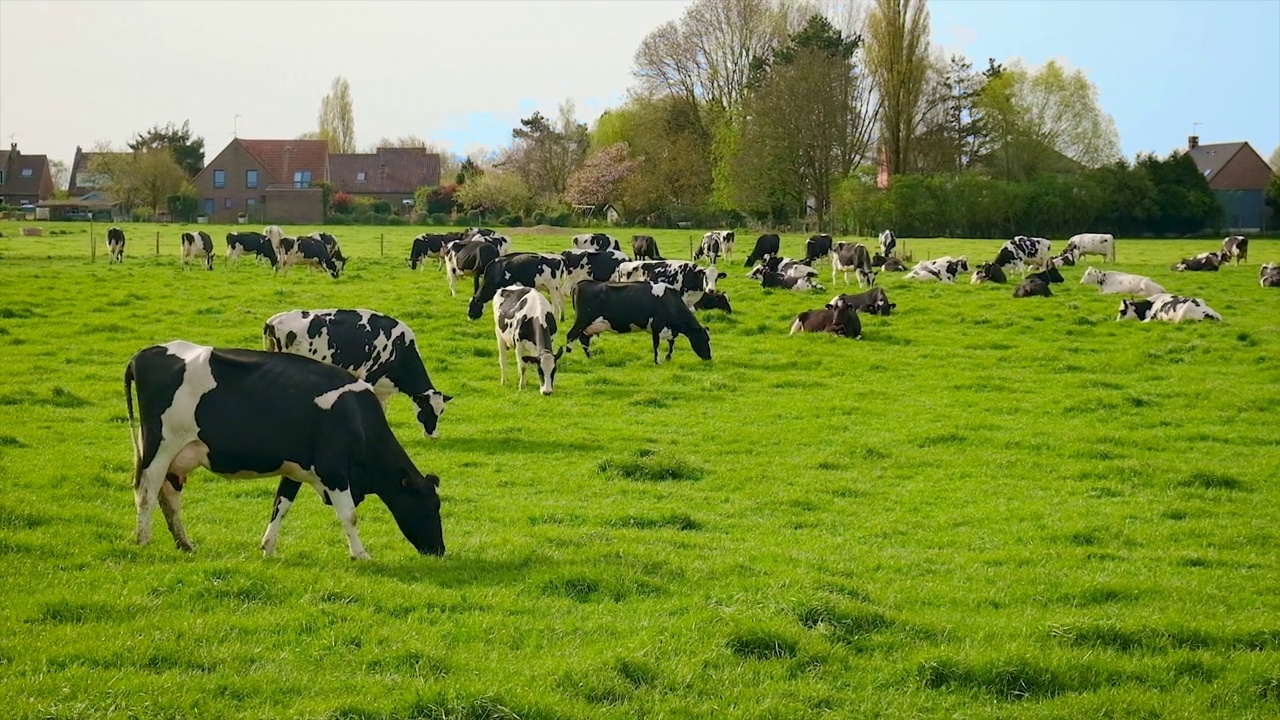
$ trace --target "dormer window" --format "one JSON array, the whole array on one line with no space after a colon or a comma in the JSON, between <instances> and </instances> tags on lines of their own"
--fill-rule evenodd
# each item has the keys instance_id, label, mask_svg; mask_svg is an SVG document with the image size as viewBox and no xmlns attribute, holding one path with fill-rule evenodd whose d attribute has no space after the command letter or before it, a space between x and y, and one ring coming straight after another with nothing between
<instances>
[{"instance_id":1,"label":"dormer window","mask_svg":"<svg viewBox=\"0 0 1280 720\"><path fill-rule=\"evenodd\" d=\"M34 168L27 167L22 169L21 173L21 177L26 178L33 177L34 173Z\"/></svg>"},{"instance_id":2,"label":"dormer window","mask_svg":"<svg viewBox=\"0 0 1280 720\"><path fill-rule=\"evenodd\" d=\"M356 182L362 183L366 181L366 172L357 172L356 178Z\"/></svg>"}]
</instances>

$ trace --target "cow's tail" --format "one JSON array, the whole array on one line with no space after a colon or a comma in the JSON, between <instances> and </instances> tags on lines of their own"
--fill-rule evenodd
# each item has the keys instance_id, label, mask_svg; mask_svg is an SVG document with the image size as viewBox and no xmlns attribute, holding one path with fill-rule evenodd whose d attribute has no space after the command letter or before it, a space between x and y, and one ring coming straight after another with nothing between
<instances>
[{"instance_id":1,"label":"cow's tail","mask_svg":"<svg viewBox=\"0 0 1280 720\"><path fill-rule=\"evenodd\" d=\"M135 380L135 372L134 361L131 359L126 368L124 379L124 390L129 428L134 451L134 474L133 483L136 488L140 481L140 475L142 467L142 447L140 434L141 428L135 428L135 417L133 397L133 384Z\"/></svg>"},{"instance_id":2,"label":"cow's tail","mask_svg":"<svg viewBox=\"0 0 1280 720\"><path fill-rule=\"evenodd\" d=\"M263 350L271 352L281 352L283 349L275 330L274 326L270 323L264 324L262 339L263 339Z\"/></svg>"}]
</instances>

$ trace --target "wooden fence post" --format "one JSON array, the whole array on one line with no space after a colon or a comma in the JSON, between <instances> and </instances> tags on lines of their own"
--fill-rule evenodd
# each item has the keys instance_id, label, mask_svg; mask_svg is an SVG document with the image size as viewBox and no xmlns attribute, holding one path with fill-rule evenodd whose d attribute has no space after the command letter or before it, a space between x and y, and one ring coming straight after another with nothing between
<instances>
[{"instance_id":1,"label":"wooden fence post","mask_svg":"<svg viewBox=\"0 0 1280 720\"><path fill-rule=\"evenodd\" d=\"M155 240L155 253L158 257L160 253L160 232L157 230Z\"/></svg>"},{"instance_id":2,"label":"wooden fence post","mask_svg":"<svg viewBox=\"0 0 1280 720\"><path fill-rule=\"evenodd\" d=\"M380 257L385 257L385 234L380 232Z\"/></svg>"}]
</instances>

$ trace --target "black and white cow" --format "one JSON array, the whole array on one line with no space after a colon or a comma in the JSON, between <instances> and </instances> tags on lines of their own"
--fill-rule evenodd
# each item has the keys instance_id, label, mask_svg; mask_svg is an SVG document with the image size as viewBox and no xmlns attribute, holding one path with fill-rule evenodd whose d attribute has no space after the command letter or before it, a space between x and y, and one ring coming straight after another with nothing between
<instances>
[{"instance_id":1,"label":"black and white cow","mask_svg":"<svg viewBox=\"0 0 1280 720\"><path fill-rule=\"evenodd\" d=\"M1035 273L1027 274L1024 279L1036 279L1046 284L1061 283L1065 281L1059 270L1053 266Z\"/></svg>"},{"instance_id":2,"label":"black and white cow","mask_svg":"<svg viewBox=\"0 0 1280 720\"><path fill-rule=\"evenodd\" d=\"M846 284L849 284L848 274L850 270L854 271L859 287L864 288L874 286L877 273L873 270L869 253L866 247L861 243L839 242L834 244L831 250L832 282L836 281L837 273L842 273Z\"/></svg>"},{"instance_id":3,"label":"black and white cow","mask_svg":"<svg viewBox=\"0 0 1280 720\"><path fill-rule=\"evenodd\" d=\"M966 255L955 258L944 256L936 259L919 261L903 278L909 280L939 281L946 283L954 283L955 279L962 273L970 271Z\"/></svg>"},{"instance_id":4,"label":"black and white cow","mask_svg":"<svg viewBox=\"0 0 1280 720\"><path fill-rule=\"evenodd\" d=\"M1028 266L1034 266L1040 270L1049 266L1051 243L1048 239L1023 236L1017 236L1002 246L992 264L999 266L1003 269L1010 270L1025 271Z\"/></svg>"},{"instance_id":5,"label":"black and white cow","mask_svg":"<svg viewBox=\"0 0 1280 720\"><path fill-rule=\"evenodd\" d=\"M664 260L659 253L658 246L655 239L651 236L647 235L633 235L632 239L633 255L635 260Z\"/></svg>"},{"instance_id":6,"label":"black and white cow","mask_svg":"<svg viewBox=\"0 0 1280 720\"><path fill-rule=\"evenodd\" d=\"M768 256L748 273L747 277L751 279L760 280L765 272L775 272L790 277L804 277L817 278L817 270L797 260L783 257Z\"/></svg>"},{"instance_id":7,"label":"black and white cow","mask_svg":"<svg viewBox=\"0 0 1280 720\"><path fill-rule=\"evenodd\" d=\"M478 239L482 237L489 237L495 235L496 233L493 229L480 227L467 227L461 234L461 240L469 240Z\"/></svg>"},{"instance_id":8,"label":"black and white cow","mask_svg":"<svg viewBox=\"0 0 1280 720\"><path fill-rule=\"evenodd\" d=\"M247 254L255 256L258 261L265 260L274 264L275 253L271 241L261 233L251 232L231 232L226 235L227 250L226 257L226 262L236 262L241 255Z\"/></svg>"},{"instance_id":9,"label":"black and white cow","mask_svg":"<svg viewBox=\"0 0 1280 720\"><path fill-rule=\"evenodd\" d=\"M1218 253L1214 252L1210 252L1191 258L1181 260L1176 264L1171 266L1171 270L1180 272L1185 271L1199 272L1204 271L1218 271L1223 261L1222 256Z\"/></svg>"},{"instance_id":10,"label":"black and white cow","mask_svg":"<svg viewBox=\"0 0 1280 720\"><path fill-rule=\"evenodd\" d=\"M1115 243L1113 235L1101 233L1084 233L1075 235L1068 239L1064 252L1058 257L1069 256L1071 262L1062 264L1072 265L1082 257L1086 255L1098 255L1113 263L1115 259Z\"/></svg>"},{"instance_id":11,"label":"black and white cow","mask_svg":"<svg viewBox=\"0 0 1280 720\"><path fill-rule=\"evenodd\" d=\"M347 259L342 253L337 240L334 236L328 233L320 232L312 232L309 237L319 241L323 244L330 257L340 270L345 270Z\"/></svg>"},{"instance_id":12,"label":"black and white cow","mask_svg":"<svg viewBox=\"0 0 1280 720\"><path fill-rule=\"evenodd\" d=\"M609 235L602 233L584 233L573 236L572 241L572 245L573 249L594 251L601 251L612 250L621 252L620 245L617 240Z\"/></svg>"},{"instance_id":13,"label":"black and white cow","mask_svg":"<svg viewBox=\"0 0 1280 720\"><path fill-rule=\"evenodd\" d=\"M1013 295L1016 298L1021 298L1037 296L1049 297L1053 296L1048 283L1037 277L1029 277L1015 288Z\"/></svg>"},{"instance_id":14,"label":"black and white cow","mask_svg":"<svg viewBox=\"0 0 1280 720\"><path fill-rule=\"evenodd\" d=\"M710 265L715 265L721 256L731 261L735 240L735 232L730 230L721 231L710 231L703 236L701 243L693 259L697 260L703 257L707 257Z\"/></svg>"},{"instance_id":15,"label":"black and white cow","mask_svg":"<svg viewBox=\"0 0 1280 720\"><path fill-rule=\"evenodd\" d=\"M884 289L877 287L864 292L856 294L846 294L838 295L828 303L828 307L833 307L837 300L841 300L855 310L875 315L889 316L897 304L890 302Z\"/></svg>"},{"instance_id":16,"label":"black and white cow","mask_svg":"<svg viewBox=\"0 0 1280 720\"><path fill-rule=\"evenodd\" d=\"M694 306L694 310L722 310L728 314L732 314L729 298L725 293L717 291L708 291Z\"/></svg>"},{"instance_id":17,"label":"black and white cow","mask_svg":"<svg viewBox=\"0 0 1280 720\"><path fill-rule=\"evenodd\" d=\"M291 354L202 346L179 340L144 348L132 357L125 371L124 388L135 457L134 485L137 516L136 541L143 546L152 541L152 514L158 503L179 549L194 550L181 518L181 493L190 472L200 466L229 479L281 476L271 519L260 546L267 556L274 552L281 523L303 482L310 485L335 511L347 537L351 557L369 559L357 531L356 508L368 495L376 495L386 504L402 533L421 554L443 555L445 551L440 515L439 478L421 474L392 432L372 387L343 369ZM133 386L136 382L139 431L134 431Z\"/></svg>"},{"instance_id":18,"label":"black and white cow","mask_svg":"<svg viewBox=\"0 0 1280 720\"><path fill-rule=\"evenodd\" d=\"M275 314L267 320L263 329L263 350L296 354L336 366L369 383L384 408L389 398L397 392L408 396L417 407L416 418L427 438L437 438L439 420L452 397L437 391L426 370L413 331L404 323L394 318L366 309L295 310Z\"/></svg>"},{"instance_id":19,"label":"black and white cow","mask_svg":"<svg viewBox=\"0 0 1280 720\"><path fill-rule=\"evenodd\" d=\"M269 225L264 227L262 234L267 237L272 246L273 250L278 258L283 256L283 251L281 247L281 240L286 237L281 227L277 225Z\"/></svg>"},{"instance_id":20,"label":"black and white cow","mask_svg":"<svg viewBox=\"0 0 1280 720\"><path fill-rule=\"evenodd\" d=\"M277 273L282 269L286 275L290 268L296 265L306 265L310 271L323 270L336 279L340 274L340 267L330 255L329 251L322 241L309 236L304 236L296 239L287 237L281 238L278 245L282 254L274 268Z\"/></svg>"},{"instance_id":21,"label":"black and white cow","mask_svg":"<svg viewBox=\"0 0 1280 720\"><path fill-rule=\"evenodd\" d=\"M1280 267L1275 263L1267 263L1260 266L1259 277L1259 283L1261 287L1280 287Z\"/></svg>"},{"instance_id":22,"label":"black and white cow","mask_svg":"<svg viewBox=\"0 0 1280 720\"><path fill-rule=\"evenodd\" d=\"M1076 263L1076 257L1073 251L1069 250L1064 250L1063 252L1050 258L1048 265L1053 268L1060 268L1066 266L1074 266Z\"/></svg>"},{"instance_id":23,"label":"black and white cow","mask_svg":"<svg viewBox=\"0 0 1280 720\"><path fill-rule=\"evenodd\" d=\"M1233 235L1225 238L1222 247L1222 252L1224 255L1224 265L1228 257L1233 258L1237 265L1241 262L1247 260L1248 252L1248 240L1245 236Z\"/></svg>"},{"instance_id":24,"label":"black and white cow","mask_svg":"<svg viewBox=\"0 0 1280 720\"><path fill-rule=\"evenodd\" d=\"M715 290L716 280L726 278L726 273L717 271L714 265L704 268L688 261L631 261L620 264L614 274L612 279L618 282L643 282L664 283L672 287L683 297L686 304L691 308L705 292Z\"/></svg>"},{"instance_id":25,"label":"black and white cow","mask_svg":"<svg viewBox=\"0 0 1280 720\"><path fill-rule=\"evenodd\" d=\"M574 288L574 300L577 316L566 337L566 343L580 342L586 355L590 357L589 345L592 337L605 332L628 333L634 330L650 330L652 337L655 364L659 364L659 345L662 338L668 341L667 361L671 359L676 337L680 335L687 337L694 352L703 360L711 360L711 350L708 329L700 325L678 290L665 283L641 282L605 282L586 281Z\"/></svg>"},{"instance_id":26,"label":"black and white cow","mask_svg":"<svg viewBox=\"0 0 1280 720\"><path fill-rule=\"evenodd\" d=\"M530 253L517 253L492 260L478 277L474 293L468 309L468 317L476 321L482 316L484 305L491 301L500 289L517 285L544 290L550 297L551 305L556 315L563 321L564 305L563 283L567 274L563 258L557 255Z\"/></svg>"},{"instance_id":27,"label":"black and white cow","mask_svg":"<svg viewBox=\"0 0 1280 720\"><path fill-rule=\"evenodd\" d=\"M1126 294L1139 295L1145 297L1166 293L1165 289L1148 277L1115 271L1102 271L1090 266L1081 277L1080 284L1093 284L1099 287L1099 294Z\"/></svg>"},{"instance_id":28,"label":"black and white cow","mask_svg":"<svg viewBox=\"0 0 1280 720\"><path fill-rule=\"evenodd\" d=\"M557 324L553 309L546 299L530 286L503 287L493 295L495 328L501 377L501 384L505 385L506 352L514 349L518 366L518 389L525 389L525 369L528 364L536 367L540 378L540 393L545 396L552 395L558 362L565 348L556 351L554 347Z\"/></svg>"},{"instance_id":29,"label":"black and white cow","mask_svg":"<svg viewBox=\"0 0 1280 720\"><path fill-rule=\"evenodd\" d=\"M1223 317L1198 298L1191 298L1164 293L1153 295L1146 299L1136 301L1122 300L1116 320L1136 319L1145 322L1160 320L1173 323L1208 320L1221 321Z\"/></svg>"},{"instance_id":30,"label":"black and white cow","mask_svg":"<svg viewBox=\"0 0 1280 720\"><path fill-rule=\"evenodd\" d=\"M795 277L776 272L765 270L760 275L761 287L766 289L771 288L777 288L798 291L825 290L824 286L817 282L816 277L803 276Z\"/></svg>"},{"instance_id":31,"label":"black and white cow","mask_svg":"<svg viewBox=\"0 0 1280 720\"><path fill-rule=\"evenodd\" d=\"M444 253L444 263L451 296L456 296L455 284L458 278L469 276L475 278L474 285L478 289L480 277L488 265L499 257L499 251L493 244L479 240L464 240L446 246Z\"/></svg>"},{"instance_id":32,"label":"black and white cow","mask_svg":"<svg viewBox=\"0 0 1280 720\"><path fill-rule=\"evenodd\" d=\"M766 257L770 257L777 256L780 251L780 239L777 234L770 233L760 235L757 239L754 247L744 263L744 267L751 267L754 263L763 262Z\"/></svg>"},{"instance_id":33,"label":"black and white cow","mask_svg":"<svg viewBox=\"0 0 1280 720\"><path fill-rule=\"evenodd\" d=\"M111 227L107 232L107 241L110 258L110 263L122 263L126 239L124 232L118 227Z\"/></svg>"},{"instance_id":34,"label":"black and white cow","mask_svg":"<svg viewBox=\"0 0 1280 720\"><path fill-rule=\"evenodd\" d=\"M857 310L850 305L845 295L835 297L826 307L800 313L791 325L790 334L825 332L853 339L862 339L862 329Z\"/></svg>"},{"instance_id":35,"label":"black and white cow","mask_svg":"<svg viewBox=\"0 0 1280 720\"><path fill-rule=\"evenodd\" d=\"M886 229L879 235L879 246L880 254L886 258L893 256L897 244L896 237L891 230Z\"/></svg>"},{"instance_id":36,"label":"black and white cow","mask_svg":"<svg viewBox=\"0 0 1280 720\"><path fill-rule=\"evenodd\" d=\"M587 280L606 281L611 279L621 264L629 261L626 255L618 251L610 250L600 251L568 250L560 253L565 263L566 277L562 284L562 294L571 297L572 290L579 283Z\"/></svg>"},{"instance_id":37,"label":"black and white cow","mask_svg":"<svg viewBox=\"0 0 1280 720\"><path fill-rule=\"evenodd\" d=\"M819 260L828 257L831 251L833 243L833 238L828 234L822 233L811 236L806 242L804 263L810 265L815 263Z\"/></svg>"},{"instance_id":38,"label":"black and white cow","mask_svg":"<svg viewBox=\"0 0 1280 720\"><path fill-rule=\"evenodd\" d=\"M437 259L437 269L442 268L445 249L448 244L461 240L461 235L456 233L436 234L425 233L413 238L410 255L407 261L409 268L415 270L425 266L427 259Z\"/></svg>"},{"instance_id":39,"label":"black and white cow","mask_svg":"<svg viewBox=\"0 0 1280 720\"><path fill-rule=\"evenodd\" d=\"M1007 283L1007 276L1001 267L992 263L983 263L973 272L970 283L976 285L985 282L990 282L1002 284Z\"/></svg>"},{"instance_id":40,"label":"black and white cow","mask_svg":"<svg viewBox=\"0 0 1280 720\"><path fill-rule=\"evenodd\" d=\"M213 270L213 242L210 235L204 231L198 231L194 233L184 232L181 236L181 264L184 268L193 261L203 262L208 270Z\"/></svg>"},{"instance_id":41,"label":"black and white cow","mask_svg":"<svg viewBox=\"0 0 1280 720\"><path fill-rule=\"evenodd\" d=\"M495 247L501 255L509 254L512 250L511 240L507 237L497 233L493 230L488 228L471 227L464 230L461 234L460 240L465 241L480 241L488 243Z\"/></svg>"}]
</instances>

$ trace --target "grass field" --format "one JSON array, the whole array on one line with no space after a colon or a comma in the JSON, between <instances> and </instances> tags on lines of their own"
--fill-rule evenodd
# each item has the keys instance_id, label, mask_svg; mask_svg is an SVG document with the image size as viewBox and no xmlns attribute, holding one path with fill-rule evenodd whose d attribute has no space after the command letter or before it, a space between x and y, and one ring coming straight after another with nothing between
<instances>
[{"instance_id":1,"label":"grass field","mask_svg":"<svg viewBox=\"0 0 1280 720\"><path fill-rule=\"evenodd\" d=\"M1223 324L1115 323L1119 299L1077 284L1085 265L1068 269L1053 298L1012 299L1012 286L912 284L883 274L880 281L898 307L892 318L864 317L863 341L786 334L796 312L821 306L834 294L827 263L818 267L829 290L808 295L759 289L738 262L724 265L733 314L705 313L715 358L702 363L680 338L672 363L653 366L648 335L602 336L592 359L566 354L552 398L499 385L492 319L466 320L467 290L451 299L441 273L404 267L414 228L334 228L351 263L340 280L296 270L281 279L251 262L183 272L176 261L179 227L131 226L125 265L89 264L87 225L44 223L69 235L20 239L16 222L0 226L0 598L0 715L16 718L400 718L1199 717L1259 718L1280 716L1280 294L1257 286L1258 264L1280 260L1280 241L1254 241L1248 265L1215 273L1171 273L1169 265L1216 242L1119 240L1117 266L1204 300L1227 318ZM263 320L282 309L366 306L411 324L437 387L453 396L436 442L423 439L404 397L390 401L391 425L421 469L441 476L446 558L418 557L376 498L361 507L361 534L374 561L352 563L334 513L307 492L286 522L275 558L259 556L275 481L227 481L199 470L183 495L195 554L177 552L159 518L152 546L135 547L130 442L122 394L124 364L140 347L177 338L210 345L260 347ZM951 253L989 260L998 241L906 240L917 259ZM569 230L557 235L512 235L517 250L567 248ZM689 232L654 232L665 255L683 257ZM799 256L802 237L785 236L783 254ZM208 228L220 247L227 228Z\"/></svg>"}]
</instances>

